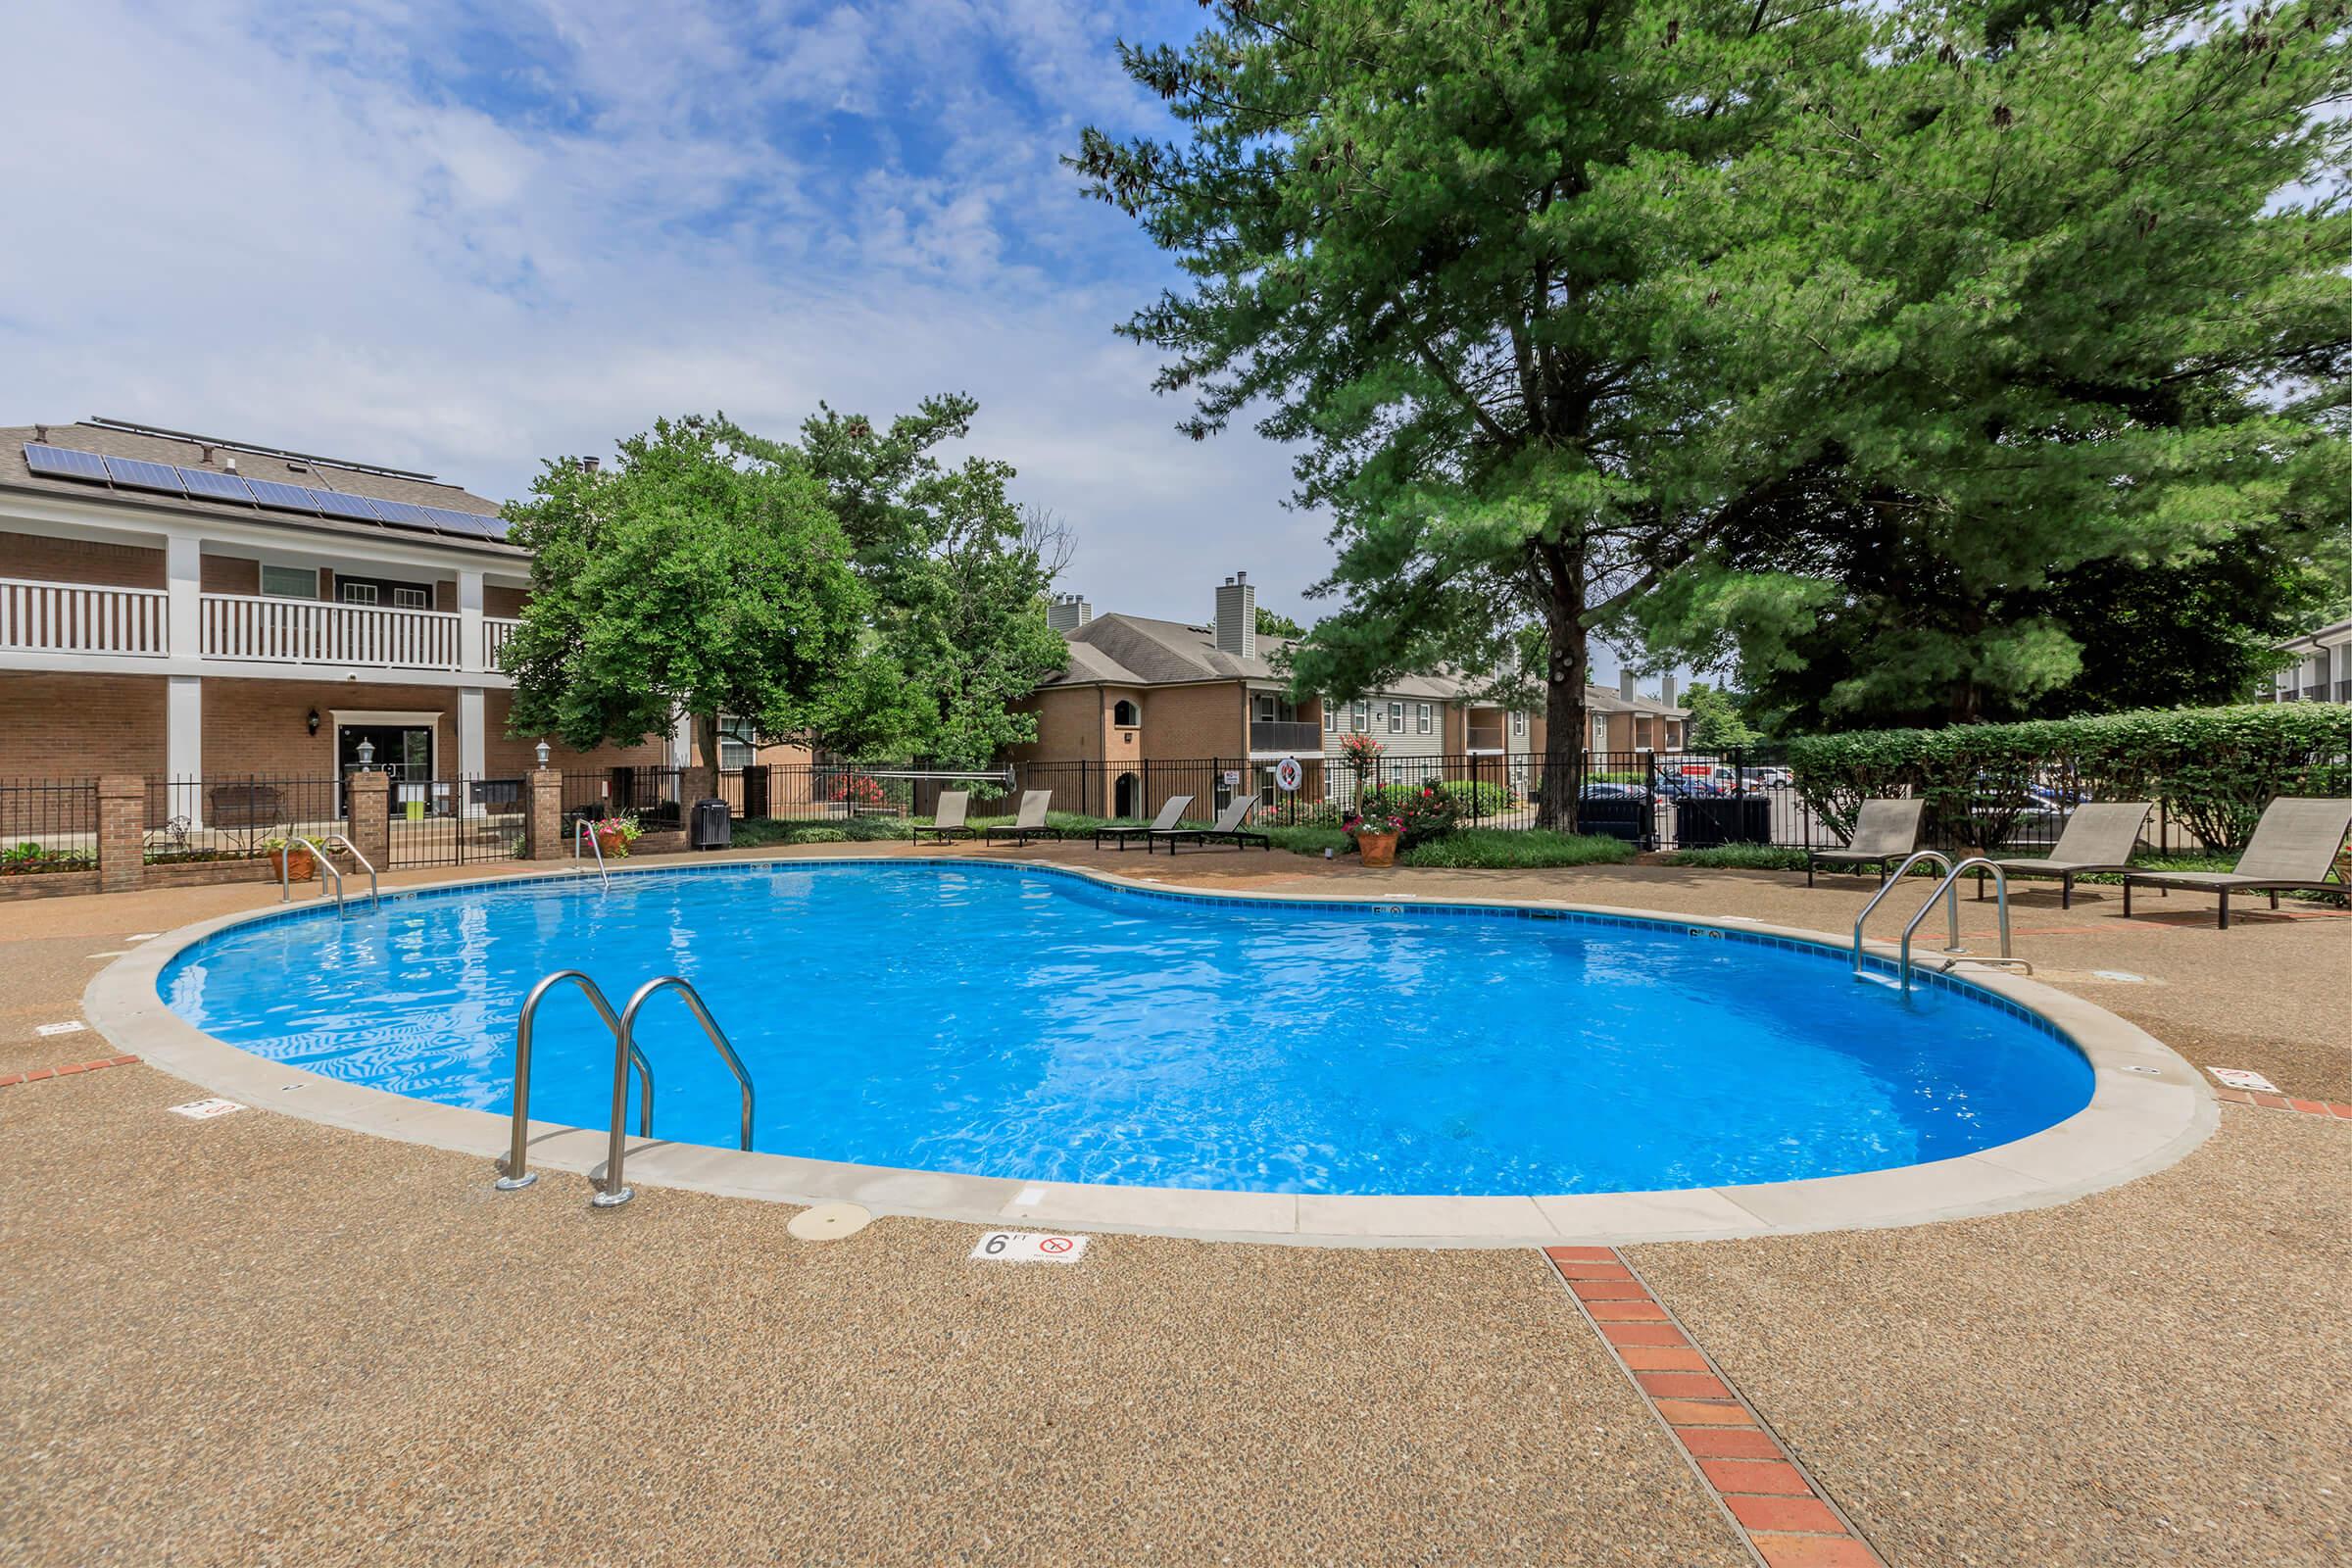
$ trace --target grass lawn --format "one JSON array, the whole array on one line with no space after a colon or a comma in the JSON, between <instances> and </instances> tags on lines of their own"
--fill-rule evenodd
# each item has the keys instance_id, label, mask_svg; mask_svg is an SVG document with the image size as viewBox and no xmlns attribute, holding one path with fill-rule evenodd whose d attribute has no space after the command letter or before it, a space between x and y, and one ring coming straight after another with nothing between
<instances>
[{"instance_id":1,"label":"grass lawn","mask_svg":"<svg viewBox=\"0 0 2352 1568\"><path fill-rule=\"evenodd\" d=\"M1469 828L1415 847L1399 855L1399 864L1419 868L1541 868L1624 863L1633 860L1636 851L1630 843L1612 837L1580 835L1548 829Z\"/></svg>"}]
</instances>

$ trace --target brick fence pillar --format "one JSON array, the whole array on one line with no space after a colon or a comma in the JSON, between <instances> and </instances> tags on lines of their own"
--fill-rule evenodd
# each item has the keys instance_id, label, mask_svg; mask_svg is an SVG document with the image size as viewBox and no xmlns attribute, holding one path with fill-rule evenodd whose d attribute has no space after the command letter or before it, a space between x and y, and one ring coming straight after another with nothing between
<instances>
[{"instance_id":1,"label":"brick fence pillar","mask_svg":"<svg viewBox=\"0 0 2352 1568\"><path fill-rule=\"evenodd\" d=\"M106 775L99 778L97 790L99 873L101 892L135 891L143 882L145 817L148 788L144 778L136 775Z\"/></svg>"},{"instance_id":2,"label":"brick fence pillar","mask_svg":"<svg viewBox=\"0 0 2352 1568\"><path fill-rule=\"evenodd\" d=\"M542 768L525 776L525 807L524 858L536 861L560 859L564 856L567 849L563 818L563 775L550 769Z\"/></svg>"},{"instance_id":3,"label":"brick fence pillar","mask_svg":"<svg viewBox=\"0 0 2352 1568\"><path fill-rule=\"evenodd\" d=\"M681 808L683 812L689 812L696 802L716 797L718 793L717 769L706 764L683 767L680 777Z\"/></svg>"},{"instance_id":4,"label":"brick fence pillar","mask_svg":"<svg viewBox=\"0 0 2352 1568\"><path fill-rule=\"evenodd\" d=\"M382 770L351 772L346 778L347 811L346 835L361 855L381 872L390 864L390 776Z\"/></svg>"}]
</instances>

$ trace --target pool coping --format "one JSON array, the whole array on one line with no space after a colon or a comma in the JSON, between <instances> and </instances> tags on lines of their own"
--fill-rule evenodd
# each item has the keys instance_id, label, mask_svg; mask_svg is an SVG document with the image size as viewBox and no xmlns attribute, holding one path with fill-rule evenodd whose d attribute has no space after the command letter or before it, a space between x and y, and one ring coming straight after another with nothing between
<instances>
[{"instance_id":1,"label":"pool coping","mask_svg":"<svg viewBox=\"0 0 2352 1568\"><path fill-rule=\"evenodd\" d=\"M1289 1195L1032 1181L884 1167L631 1137L626 1147L629 1184L792 1203L850 1201L873 1211L990 1226L1134 1233L1224 1241L1341 1247L1487 1248L1709 1240L1901 1226L2055 1205L2167 1167L2198 1146L2219 1124L2218 1106L2199 1073L2150 1034L2093 1004L2019 975L1989 970L1931 982L1976 988L2038 1017L2090 1060L2094 1090L2085 1107L2041 1132L1972 1154L1880 1171L1761 1184L1650 1192L1514 1197ZM440 1105L276 1063L206 1035L170 1010L156 988L164 969L184 950L221 930L288 915L309 905L248 910L186 925L152 938L98 972L83 993L86 1019L118 1049L242 1103L368 1134L482 1157L485 1188L512 1133L509 1115ZM1427 897L1391 891L1336 896L1175 887L1059 862L934 855L747 858L711 865L622 868L613 875L706 874L728 869L872 863L992 864L1073 877L1128 892L1199 902L1467 911L1527 918L1573 914L1848 951L1851 943L1827 934L1752 920L1554 901ZM603 1170L608 1133L531 1121L532 1168L590 1175ZM391 898L584 877L571 868L443 882L386 894ZM1871 966L1891 973L1890 947L1868 945Z\"/></svg>"}]
</instances>

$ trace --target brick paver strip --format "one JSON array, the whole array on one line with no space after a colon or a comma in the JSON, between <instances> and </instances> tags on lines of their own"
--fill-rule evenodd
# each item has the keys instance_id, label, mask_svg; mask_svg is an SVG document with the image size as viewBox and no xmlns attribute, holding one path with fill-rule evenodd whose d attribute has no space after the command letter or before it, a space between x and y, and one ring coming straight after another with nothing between
<instances>
[{"instance_id":1,"label":"brick paver strip","mask_svg":"<svg viewBox=\"0 0 2352 1568\"><path fill-rule=\"evenodd\" d=\"M107 1068L134 1064L140 1059L134 1055L123 1054L104 1059L40 1068L0 1075L0 1088L8 1087Z\"/></svg>"},{"instance_id":2,"label":"brick paver strip","mask_svg":"<svg viewBox=\"0 0 2352 1568\"><path fill-rule=\"evenodd\" d=\"M2227 1088L2214 1090L2216 1100L2226 1102L2274 1109L2285 1109L2307 1114L2352 1120L2352 1103L2324 1102L2286 1097L2282 1095Z\"/></svg>"},{"instance_id":3,"label":"brick paver strip","mask_svg":"<svg viewBox=\"0 0 2352 1568\"><path fill-rule=\"evenodd\" d=\"M1682 1445L1687 1460L1758 1561L1770 1568L1886 1568L1879 1556L1707 1355L1612 1249L1560 1246L1544 1250L1580 1314L1600 1338L1654 1415Z\"/></svg>"}]
</instances>

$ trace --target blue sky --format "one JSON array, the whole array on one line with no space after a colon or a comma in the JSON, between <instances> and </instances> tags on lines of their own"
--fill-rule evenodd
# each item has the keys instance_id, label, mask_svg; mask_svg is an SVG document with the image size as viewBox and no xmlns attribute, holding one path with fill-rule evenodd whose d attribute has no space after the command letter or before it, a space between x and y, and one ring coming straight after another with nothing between
<instances>
[{"instance_id":1,"label":"blue sky","mask_svg":"<svg viewBox=\"0 0 2352 1568\"><path fill-rule=\"evenodd\" d=\"M1184 409L1150 392L1154 357L1109 331L1175 275L1127 218L1082 196L1059 160L1089 122L1119 133L1166 129L1164 110L1116 70L1113 40L1181 40L1200 25L1197 5L1024 0L466 5L453 0L350 0L314 6L254 0L18 0L9 28L18 66L0 102L0 137L21 156L0 221L0 347L13 424L104 415L424 468L500 499L522 492L543 456L600 451L661 415L719 409L755 427L788 434L820 399L882 417L933 391L968 390L983 404L973 446L1019 466L1018 498L1059 514L1080 542L1065 583L1106 610L1205 619L1216 580L1247 568L1267 604L1297 613L1330 559L1322 519L1285 510L1289 456L1244 427L1198 446L1173 431Z\"/></svg>"}]
</instances>

